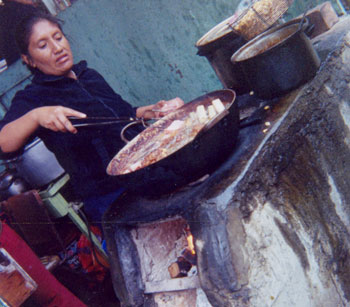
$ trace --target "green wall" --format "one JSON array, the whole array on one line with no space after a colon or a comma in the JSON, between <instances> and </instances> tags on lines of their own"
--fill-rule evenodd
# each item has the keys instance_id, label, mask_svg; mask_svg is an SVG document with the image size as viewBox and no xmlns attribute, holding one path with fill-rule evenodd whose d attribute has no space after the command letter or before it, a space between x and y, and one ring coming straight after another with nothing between
<instances>
[{"instance_id":1,"label":"green wall","mask_svg":"<svg viewBox=\"0 0 350 307\"><path fill-rule=\"evenodd\" d=\"M152 103L162 99L168 99L179 96L186 100L191 99L206 92L222 87L206 58L196 55L197 49L194 45L198 39L214 26L234 12L237 1L218 0L202 1L183 0L179 1L157 0L150 1L138 0L129 1L111 0L94 1L88 0L80 0L74 4L74 9L65 11L63 15L66 20L66 29L71 37L72 47L77 59L87 59L89 64L101 72L113 87L117 91L127 100L136 105L143 105Z\"/></svg>"},{"instance_id":2,"label":"green wall","mask_svg":"<svg viewBox=\"0 0 350 307\"><path fill-rule=\"evenodd\" d=\"M233 14L239 1L235 0L135 0L131 1L111 0L77 0L71 7L60 13L58 17L64 20L64 29L70 40L76 62L82 59L88 60L89 66L98 70L104 76L114 89L133 105L144 105L156 102L161 99L168 99L178 96L188 101L210 91L223 88L207 59L197 55L196 41L213 27ZM14 92L29 82L28 78L29 73L19 60L6 71L0 74L0 93L3 103L9 105ZM302 13L311 1L294 1L294 3L287 16L287 19ZM322 2L314 0L312 6ZM4 111L0 109L0 117Z\"/></svg>"}]
</instances>

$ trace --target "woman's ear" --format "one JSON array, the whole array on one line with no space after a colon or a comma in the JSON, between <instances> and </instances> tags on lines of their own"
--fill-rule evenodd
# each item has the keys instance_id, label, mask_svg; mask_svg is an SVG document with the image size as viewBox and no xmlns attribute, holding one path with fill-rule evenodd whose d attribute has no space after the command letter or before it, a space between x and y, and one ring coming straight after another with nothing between
<instances>
[{"instance_id":1,"label":"woman's ear","mask_svg":"<svg viewBox=\"0 0 350 307\"><path fill-rule=\"evenodd\" d=\"M36 68L36 64L34 63L33 62L30 57L29 55L22 54L21 57L23 62L31 67Z\"/></svg>"}]
</instances>

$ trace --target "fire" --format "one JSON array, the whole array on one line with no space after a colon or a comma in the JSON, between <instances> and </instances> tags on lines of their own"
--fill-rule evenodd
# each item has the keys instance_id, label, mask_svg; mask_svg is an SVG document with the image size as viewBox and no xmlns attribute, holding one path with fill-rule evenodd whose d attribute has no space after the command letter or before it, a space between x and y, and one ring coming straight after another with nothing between
<instances>
[{"instance_id":1,"label":"fire","mask_svg":"<svg viewBox=\"0 0 350 307\"><path fill-rule=\"evenodd\" d=\"M177 258L176 262L173 262L168 268L171 278L176 278L192 276L197 272L196 268L197 262L197 256L195 252L193 235L192 235L188 226L186 226L184 230L184 235L182 238L186 237L187 242L187 246L182 250L181 255Z\"/></svg>"},{"instance_id":2,"label":"fire","mask_svg":"<svg viewBox=\"0 0 350 307\"><path fill-rule=\"evenodd\" d=\"M187 235L187 238L188 248L193 255L195 254L195 251L193 239L193 235L192 234L188 234L190 235Z\"/></svg>"}]
</instances>

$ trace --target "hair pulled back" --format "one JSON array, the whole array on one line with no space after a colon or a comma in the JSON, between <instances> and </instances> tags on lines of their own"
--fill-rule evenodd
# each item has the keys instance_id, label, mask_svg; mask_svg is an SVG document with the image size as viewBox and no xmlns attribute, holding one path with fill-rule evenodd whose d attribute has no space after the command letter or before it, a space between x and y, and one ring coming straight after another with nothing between
<instances>
[{"instance_id":1,"label":"hair pulled back","mask_svg":"<svg viewBox=\"0 0 350 307\"><path fill-rule=\"evenodd\" d=\"M62 21L53 16L39 10L32 14L28 15L21 19L17 25L15 32L16 43L18 47L21 54L25 55L29 55L28 52L29 41L33 31L33 26L40 21L46 20L54 24L62 31Z\"/></svg>"}]
</instances>

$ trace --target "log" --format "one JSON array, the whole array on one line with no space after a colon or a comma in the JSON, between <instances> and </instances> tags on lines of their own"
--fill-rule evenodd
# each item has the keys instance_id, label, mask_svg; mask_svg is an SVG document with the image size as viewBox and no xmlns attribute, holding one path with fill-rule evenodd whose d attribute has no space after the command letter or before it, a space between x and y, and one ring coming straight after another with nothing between
<instances>
[{"instance_id":1,"label":"log","mask_svg":"<svg viewBox=\"0 0 350 307\"><path fill-rule=\"evenodd\" d=\"M178 257L177 261L171 264L168 268L171 278L176 278L183 277L187 276L188 271L191 269L192 265L192 264L182 257Z\"/></svg>"}]
</instances>

